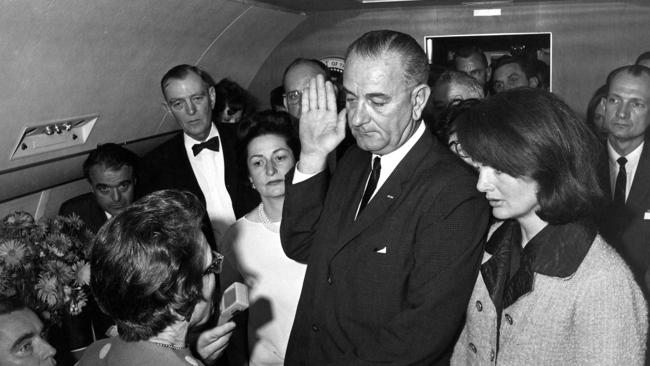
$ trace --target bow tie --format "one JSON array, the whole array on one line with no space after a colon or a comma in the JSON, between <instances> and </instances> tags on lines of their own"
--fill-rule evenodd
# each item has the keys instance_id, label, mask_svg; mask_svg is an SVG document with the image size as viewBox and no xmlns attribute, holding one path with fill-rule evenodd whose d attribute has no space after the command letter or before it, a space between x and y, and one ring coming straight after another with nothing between
<instances>
[{"instance_id":1,"label":"bow tie","mask_svg":"<svg viewBox=\"0 0 650 366\"><path fill-rule=\"evenodd\" d=\"M219 151L219 141L218 137L214 137L202 143L201 143L193 145L192 149L194 156L198 155L202 150L206 148L210 150L217 151Z\"/></svg>"}]
</instances>

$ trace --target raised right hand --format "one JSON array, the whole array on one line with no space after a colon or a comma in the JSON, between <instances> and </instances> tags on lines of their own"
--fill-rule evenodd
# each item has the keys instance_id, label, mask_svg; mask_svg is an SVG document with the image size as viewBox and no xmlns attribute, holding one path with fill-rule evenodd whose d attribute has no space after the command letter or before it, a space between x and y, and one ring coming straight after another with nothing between
<instances>
[{"instance_id":1,"label":"raised right hand","mask_svg":"<svg viewBox=\"0 0 650 366\"><path fill-rule=\"evenodd\" d=\"M301 116L299 124L299 135L301 143L300 165L298 170L307 174L319 172L325 168L327 155L335 149L345 136L346 113L345 108L337 114L336 95L331 81L325 81L323 75L318 75L310 80L309 87L303 90L301 102Z\"/></svg>"}]
</instances>

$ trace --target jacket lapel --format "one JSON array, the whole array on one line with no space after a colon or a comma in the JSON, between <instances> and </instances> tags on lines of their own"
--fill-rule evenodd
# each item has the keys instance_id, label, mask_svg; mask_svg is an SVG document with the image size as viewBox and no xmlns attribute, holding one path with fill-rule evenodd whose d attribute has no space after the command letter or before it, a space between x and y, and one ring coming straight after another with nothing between
<instances>
[{"instance_id":1,"label":"jacket lapel","mask_svg":"<svg viewBox=\"0 0 650 366\"><path fill-rule=\"evenodd\" d=\"M644 201L642 198L648 193L650 178L650 146L648 146L648 141L646 140L635 174L635 176L628 197L625 204L630 207L637 207L636 212L643 212L649 207L641 207Z\"/></svg>"},{"instance_id":2,"label":"jacket lapel","mask_svg":"<svg viewBox=\"0 0 650 366\"><path fill-rule=\"evenodd\" d=\"M339 252L357 236L371 225L375 221L383 216L394 201L398 200L403 189L403 185L409 182L410 178L417 169L420 162L428 152L433 137L427 131L406 155L396 168L376 193L365 208L354 221L354 216L361 199L362 194L365 183L365 179L369 173L370 157L366 161L366 165L365 169L361 169L364 173L357 186L356 192L358 197L348 200L351 204L348 205L345 216L345 223L341 226L343 230L338 240L333 257Z\"/></svg>"}]
</instances>

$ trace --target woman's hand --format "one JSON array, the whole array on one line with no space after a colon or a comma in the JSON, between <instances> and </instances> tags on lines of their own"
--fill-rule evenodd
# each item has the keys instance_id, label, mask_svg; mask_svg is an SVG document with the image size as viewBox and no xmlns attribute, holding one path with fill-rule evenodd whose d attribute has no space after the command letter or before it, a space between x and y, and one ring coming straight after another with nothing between
<instances>
[{"instance_id":1,"label":"woman's hand","mask_svg":"<svg viewBox=\"0 0 650 366\"><path fill-rule=\"evenodd\" d=\"M337 114L336 95L331 81L325 81L321 74L311 79L309 87L303 90L301 102L301 116L299 124L299 134L301 145L300 163L298 168L302 173L311 174L322 171L326 165L327 155L335 149L345 136L346 113L345 108Z\"/></svg>"},{"instance_id":2,"label":"woman's hand","mask_svg":"<svg viewBox=\"0 0 650 366\"><path fill-rule=\"evenodd\" d=\"M223 354L228 344L233 331L235 328L235 322L230 321L222 325L204 331L198 336L196 351L202 359L205 364L212 364Z\"/></svg>"}]
</instances>

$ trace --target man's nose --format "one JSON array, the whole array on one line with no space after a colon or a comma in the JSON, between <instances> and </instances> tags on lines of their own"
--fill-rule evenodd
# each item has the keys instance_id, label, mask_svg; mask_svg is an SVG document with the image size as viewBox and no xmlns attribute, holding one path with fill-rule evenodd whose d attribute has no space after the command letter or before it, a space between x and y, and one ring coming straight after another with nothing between
<instances>
[{"instance_id":1,"label":"man's nose","mask_svg":"<svg viewBox=\"0 0 650 366\"><path fill-rule=\"evenodd\" d=\"M55 356L56 353L56 349L49 344L48 342L43 339L39 337L35 341L35 348L38 355L41 360L46 360Z\"/></svg>"},{"instance_id":2,"label":"man's nose","mask_svg":"<svg viewBox=\"0 0 650 366\"><path fill-rule=\"evenodd\" d=\"M366 106L365 103L359 103L355 109L353 111L351 121L351 125L354 126L359 126L367 122L369 118L368 119L369 115L366 110Z\"/></svg>"},{"instance_id":3,"label":"man's nose","mask_svg":"<svg viewBox=\"0 0 650 366\"><path fill-rule=\"evenodd\" d=\"M619 116L621 118L628 118L630 114L630 107L629 103L621 103L617 109L617 116Z\"/></svg>"},{"instance_id":4,"label":"man's nose","mask_svg":"<svg viewBox=\"0 0 650 366\"><path fill-rule=\"evenodd\" d=\"M115 187L111 189L111 198L113 202L117 202L120 201L122 195L118 188L116 187Z\"/></svg>"},{"instance_id":5,"label":"man's nose","mask_svg":"<svg viewBox=\"0 0 650 366\"><path fill-rule=\"evenodd\" d=\"M193 115L196 113L197 109L197 108L193 101L191 100L189 100L187 104L186 102L186 113L189 115Z\"/></svg>"}]
</instances>

